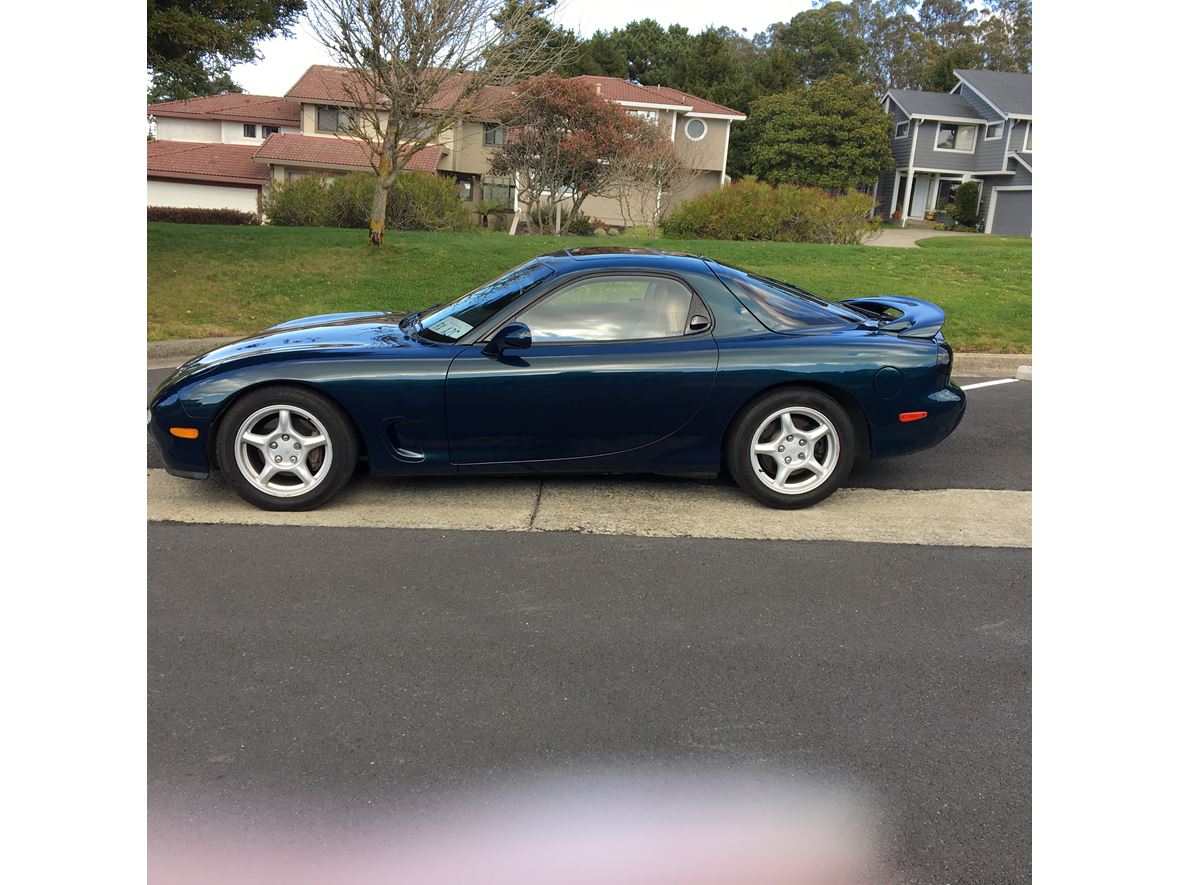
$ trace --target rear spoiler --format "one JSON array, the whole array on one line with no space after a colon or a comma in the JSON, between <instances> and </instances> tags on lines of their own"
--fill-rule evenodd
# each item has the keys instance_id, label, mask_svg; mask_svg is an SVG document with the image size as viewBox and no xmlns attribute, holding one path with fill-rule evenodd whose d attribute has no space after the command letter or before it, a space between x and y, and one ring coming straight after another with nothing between
<instances>
[{"instance_id":1,"label":"rear spoiler","mask_svg":"<svg viewBox=\"0 0 1180 885\"><path fill-rule=\"evenodd\" d=\"M927 301L897 296L882 296L847 299L839 303L876 315L878 319L878 328L883 331L895 332L900 337L933 339L945 322L945 313L941 308ZM900 312L901 316L892 316L891 311Z\"/></svg>"}]
</instances>

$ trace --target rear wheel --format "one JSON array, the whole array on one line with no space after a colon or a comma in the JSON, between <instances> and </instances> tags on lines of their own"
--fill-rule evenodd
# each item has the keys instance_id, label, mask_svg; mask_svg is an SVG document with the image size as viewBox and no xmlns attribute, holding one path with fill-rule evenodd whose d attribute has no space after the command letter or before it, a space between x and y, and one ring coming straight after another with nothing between
<instances>
[{"instance_id":1,"label":"rear wheel","mask_svg":"<svg viewBox=\"0 0 1180 885\"><path fill-rule=\"evenodd\" d=\"M851 469L856 448L852 423L843 408L830 397L817 391L804 388L785 388L765 395L747 406L735 419L726 447L726 462L732 476L745 491L763 503L776 508L795 509L810 506L825 498L841 486Z\"/></svg>"},{"instance_id":2,"label":"rear wheel","mask_svg":"<svg viewBox=\"0 0 1180 885\"><path fill-rule=\"evenodd\" d=\"M221 421L217 442L219 464L228 482L243 499L263 509L288 511L313 509L333 497L351 477L356 465L357 443L348 418L334 402L317 392L295 387L271 387L248 393L232 405Z\"/></svg>"}]
</instances>

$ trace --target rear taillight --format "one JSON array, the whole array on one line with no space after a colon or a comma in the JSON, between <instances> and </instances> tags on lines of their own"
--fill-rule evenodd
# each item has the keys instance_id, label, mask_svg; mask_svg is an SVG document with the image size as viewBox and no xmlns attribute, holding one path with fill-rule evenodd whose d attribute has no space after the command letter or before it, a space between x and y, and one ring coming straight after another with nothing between
<instances>
[{"instance_id":1,"label":"rear taillight","mask_svg":"<svg viewBox=\"0 0 1180 885\"><path fill-rule=\"evenodd\" d=\"M952 372L953 360L953 349L944 341L939 341L936 363L940 375L949 378Z\"/></svg>"}]
</instances>

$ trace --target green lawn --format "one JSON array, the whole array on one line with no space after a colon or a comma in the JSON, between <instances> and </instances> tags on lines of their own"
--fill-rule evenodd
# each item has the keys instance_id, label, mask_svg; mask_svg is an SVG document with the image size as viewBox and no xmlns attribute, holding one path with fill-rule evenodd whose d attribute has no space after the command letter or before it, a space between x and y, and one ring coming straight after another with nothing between
<instances>
[{"instance_id":1,"label":"green lawn","mask_svg":"<svg viewBox=\"0 0 1180 885\"><path fill-rule=\"evenodd\" d=\"M600 238L510 237L502 233L390 233L382 249L368 249L363 230L214 226L148 223L148 339L155 340L247 334L277 322L318 313L375 309L411 309L449 300L538 253L579 244L609 242ZM927 298L947 310L945 333L952 346L962 351L1031 352L1031 240L982 237L929 238L917 249L766 243L617 238L608 241L698 253L792 282L830 298L887 293Z\"/></svg>"}]
</instances>

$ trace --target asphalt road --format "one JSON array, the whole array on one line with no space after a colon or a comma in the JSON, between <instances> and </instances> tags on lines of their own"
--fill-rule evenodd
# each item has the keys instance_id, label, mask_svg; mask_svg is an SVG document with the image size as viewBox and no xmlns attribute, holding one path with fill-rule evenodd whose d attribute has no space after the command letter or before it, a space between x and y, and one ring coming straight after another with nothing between
<instances>
[{"instance_id":1,"label":"asphalt road","mask_svg":"<svg viewBox=\"0 0 1180 885\"><path fill-rule=\"evenodd\" d=\"M954 434L939 446L911 455L858 463L846 484L850 487L916 490L957 488L1031 490L1031 422L1032 384L1026 381L968 391L968 411ZM167 368L147 371L148 396L170 372ZM149 438L147 442L147 467L163 467L156 444ZM983 380L958 378L960 383Z\"/></svg>"},{"instance_id":2,"label":"asphalt road","mask_svg":"<svg viewBox=\"0 0 1180 885\"><path fill-rule=\"evenodd\" d=\"M908 885L1024 883L1030 880L1030 557L1027 549L579 535L560 532L501 532L189 524L149 522L149 791L154 819L171 816L188 827L211 821L254 819L260 807L304 819L358 821L407 801L514 779L556 766L736 764L846 776L883 802L892 857ZM882 489L1027 489L1031 488L1031 384L1021 382L970 391L967 416L952 438L929 452L859 465L848 485ZM148 372L149 391L168 373ZM149 442L148 466L163 466Z\"/></svg>"},{"instance_id":3,"label":"asphalt road","mask_svg":"<svg viewBox=\"0 0 1180 885\"><path fill-rule=\"evenodd\" d=\"M588 536L559 534L151 524L149 528L149 795L155 809L170 808L192 827L202 818L248 816L256 803L358 819L406 800L562 764L740 763L839 773L876 792L885 806L892 855L911 883L1017 883L1030 879L1030 554L1027 550Z\"/></svg>"}]
</instances>

